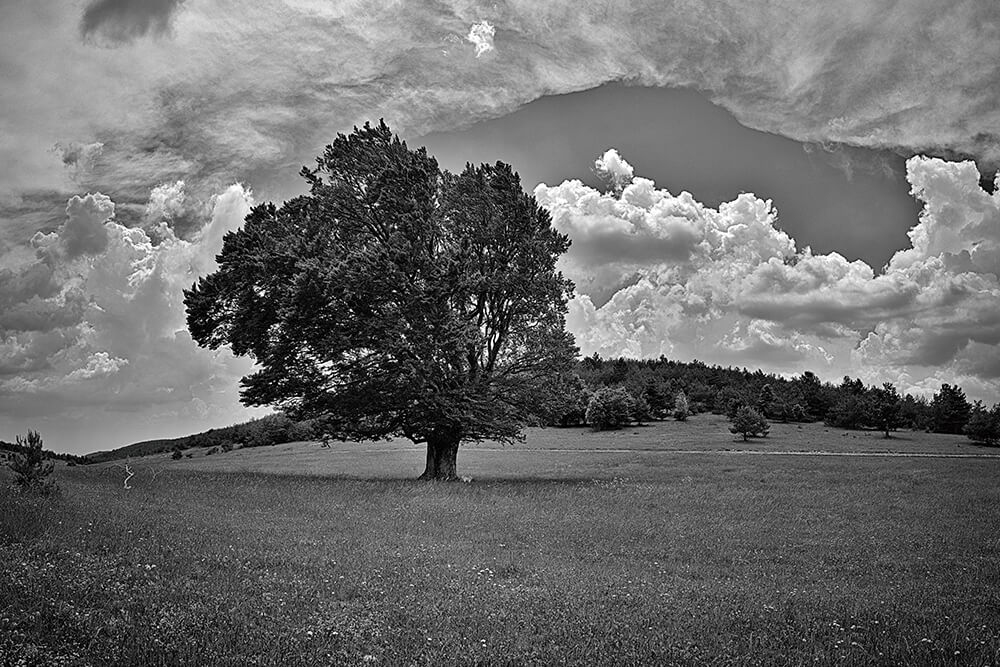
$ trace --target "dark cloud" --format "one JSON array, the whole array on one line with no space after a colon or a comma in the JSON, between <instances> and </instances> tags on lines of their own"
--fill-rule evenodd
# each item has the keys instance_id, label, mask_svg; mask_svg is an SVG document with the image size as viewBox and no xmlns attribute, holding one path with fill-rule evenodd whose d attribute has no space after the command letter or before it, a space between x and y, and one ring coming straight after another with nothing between
<instances>
[{"instance_id":1,"label":"dark cloud","mask_svg":"<svg viewBox=\"0 0 1000 667\"><path fill-rule=\"evenodd\" d=\"M104 223L114 215L114 204L109 198L99 193L82 197L74 196L66 206L67 219L60 231L60 239L68 259L73 259L83 255L95 255L104 251L108 243L108 235Z\"/></svg>"},{"instance_id":2,"label":"dark cloud","mask_svg":"<svg viewBox=\"0 0 1000 667\"><path fill-rule=\"evenodd\" d=\"M84 11L81 23L81 32L84 38L95 39L117 45L130 43L145 35L162 36L168 32L174 15L185 0L94 0Z\"/></svg>"}]
</instances>

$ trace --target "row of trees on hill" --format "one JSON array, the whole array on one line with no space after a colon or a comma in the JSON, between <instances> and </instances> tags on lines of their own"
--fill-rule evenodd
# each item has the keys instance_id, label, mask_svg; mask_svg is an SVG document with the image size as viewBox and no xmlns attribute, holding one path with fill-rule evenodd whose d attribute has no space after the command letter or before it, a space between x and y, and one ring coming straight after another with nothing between
<instances>
[{"instance_id":1,"label":"row of trees on hill","mask_svg":"<svg viewBox=\"0 0 1000 667\"><path fill-rule=\"evenodd\" d=\"M39 449L43 457L47 459L61 460L73 465L80 464L85 464L91 462L85 456L81 456L65 453L58 453L45 449ZM0 452L8 452L11 456L19 454L29 454L29 446L28 441L18 435L17 442L13 443L0 440ZM30 446L34 449L34 440Z\"/></svg>"},{"instance_id":2,"label":"row of trees on hill","mask_svg":"<svg viewBox=\"0 0 1000 667\"><path fill-rule=\"evenodd\" d=\"M312 421L294 421L284 414L278 413L243 423L221 428L213 429L204 432L170 441L172 445L162 451L177 449L224 447L230 448L235 445L243 447L260 447L313 439L320 436L314 430Z\"/></svg>"},{"instance_id":3,"label":"row of trees on hill","mask_svg":"<svg viewBox=\"0 0 1000 667\"><path fill-rule=\"evenodd\" d=\"M574 381L562 383L554 398L541 410L543 423L562 426L588 424L605 429L605 422L618 425L670 418L677 412L678 400L683 400L683 415L712 412L733 417L742 406L752 408L771 421L794 422L823 421L831 426L850 429L876 429L887 435L900 428L966 435L976 441L992 443L1000 439L1000 405L989 409L980 403L969 403L961 387L944 383L931 400L910 394L901 395L891 383L867 387L862 380L845 377L839 385L823 382L813 373L808 371L791 378L744 369L708 365L700 361L682 362L661 358L652 360L604 359L595 354L580 361ZM600 417L611 410L617 417L609 422Z\"/></svg>"}]
</instances>

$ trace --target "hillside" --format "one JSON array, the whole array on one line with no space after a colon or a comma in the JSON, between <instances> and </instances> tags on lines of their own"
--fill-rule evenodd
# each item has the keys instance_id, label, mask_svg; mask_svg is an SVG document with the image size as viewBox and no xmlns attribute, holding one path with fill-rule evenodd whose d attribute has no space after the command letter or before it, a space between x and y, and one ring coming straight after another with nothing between
<instances>
[{"instance_id":1,"label":"hillside","mask_svg":"<svg viewBox=\"0 0 1000 667\"><path fill-rule=\"evenodd\" d=\"M246 447L256 447L310 439L314 435L311 426L308 422L294 422L282 415L276 414L242 423L177 438L147 440L110 450L95 452L86 456L92 462L103 462L131 457L141 457L159 453L169 452L175 449L211 448L227 445Z\"/></svg>"},{"instance_id":2,"label":"hillside","mask_svg":"<svg viewBox=\"0 0 1000 667\"><path fill-rule=\"evenodd\" d=\"M858 430L869 428L905 429L961 434L967 421L986 406L968 403L960 387L944 385L932 401L912 395L885 394L891 402L890 417L872 409L884 390L847 377L838 385L822 381L810 371L791 378L738 368L707 365L699 361L684 362L665 359L603 359L596 355L582 359L577 366L578 382L562 388L547 405L540 406L538 421L549 425L578 426L583 424L588 401L600 387L623 386L635 400L636 420L660 419L671 415L677 395L685 394L693 413L731 414L738 405L753 406L772 422L825 423L829 426ZM295 422L279 413L259 419L178 438L150 440L88 455L88 460L99 462L169 452L175 448L184 449L232 446L257 447L319 438L319 429L312 422Z\"/></svg>"},{"instance_id":3,"label":"hillside","mask_svg":"<svg viewBox=\"0 0 1000 667\"><path fill-rule=\"evenodd\" d=\"M141 457L169 451L176 445L188 440L193 436L185 436L178 438L149 440L135 443L112 450L105 450L87 454L86 458L93 463L97 463L132 457Z\"/></svg>"}]
</instances>

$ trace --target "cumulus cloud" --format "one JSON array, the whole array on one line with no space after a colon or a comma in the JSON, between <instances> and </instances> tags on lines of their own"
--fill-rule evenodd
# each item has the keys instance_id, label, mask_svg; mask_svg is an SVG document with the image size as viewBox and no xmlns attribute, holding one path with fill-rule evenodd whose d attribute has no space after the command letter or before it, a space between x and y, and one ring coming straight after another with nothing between
<instances>
[{"instance_id":1,"label":"cumulus cloud","mask_svg":"<svg viewBox=\"0 0 1000 667\"><path fill-rule=\"evenodd\" d=\"M597 173L609 183L615 191L620 193L633 179L634 173L633 167L621 157L616 149L611 148L595 161L594 166Z\"/></svg>"},{"instance_id":2,"label":"cumulus cloud","mask_svg":"<svg viewBox=\"0 0 1000 667\"><path fill-rule=\"evenodd\" d=\"M143 209L139 226L143 228L155 243L174 237L188 239L201 232L203 222L211 213L211 202L204 201L197 197L189 196L185 180L179 180L171 183L164 183L153 188Z\"/></svg>"},{"instance_id":3,"label":"cumulus cloud","mask_svg":"<svg viewBox=\"0 0 1000 667\"><path fill-rule=\"evenodd\" d=\"M70 199L65 223L53 233L36 237L36 261L4 271L0 292L3 307L0 324L0 421L28 418L40 410L45 418L67 417L80 409L134 411L164 419L181 416L202 421L213 417L230 422L235 416L250 414L238 409L236 382L251 366L225 352L200 349L187 334L182 291L199 276L213 270L224 233L240 225L252 202L250 192L236 184L216 195L211 209L189 241L168 234L156 244L143 228L127 228L114 220L114 202L99 192ZM162 207L166 197L162 190L151 193L150 208Z\"/></svg>"},{"instance_id":4,"label":"cumulus cloud","mask_svg":"<svg viewBox=\"0 0 1000 667\"><path fill-rule=\"evenodd\" d=\"M472 25L466 38L466 40L475 46L475 54L477 58L488 52L495 50L493 42L495 33L495 26L491 25L488 21L484 20Z\"/></svg>"},{"instance_id":5,"label":"cumulus cloud","mask_svg":"<svg viewBox=\"0 0 1000 667\"><path fill-rule=\"evenodd\" d=\"M1000 399L996 359L1000 356L1000 198L979 188L980 174L974 163L915 157L906 163L913 194L924 204L920 218L910 231L911 246L896 253L880 275L863 262L797 248L793 239L777 228L773 204L746 193L716 209L697 202L687 192L676 196L643 178L629 174L630 183L618 192L602 193L575 180L555 186L539 185L534 194L552 216L554 225L574 241L562 264L566 274L577 282L579 295L571 302L568 324L585 354L682 357L795 372L811 367L833 377L848 373L873 380L898 378L907 387L921 388L926 378L976 378L975 386ZM597 163L626 164L617 154L609 151Z\"/></svg>"},{"instance_id":6,"label":"cumulus cloud","mask_svg":"<svg viewBox=\"0 0 1000 667\"><path fill-rule=\"evenodd\" d=\"M123 358L113 358L106 352L97 352L88 359L85 365L72 371L65 376L65 382L73 382L90 379L103 376L111 375L117 372L124 366L128 364L128 360Z\"/></svg>"},{"instance_id":7,"label":"cumulus cloud","mask_svg":"<svg viewBox=\"0 0 1000 667\"><path fill-rule=\"evenodd\" d=\"M156 36L167 34L173 17L185 0L93 0L84 10L80 26L81 32L85 38L99 38L113 44L122 44L131 42L147 34Z\"/></svg>"},{"instance_id":8,"label":"cumulus cloud","mask_svg":"<svg viewBox=\"0 0 1000 667\"><path fill-rule=\"evenodd\" d=\"M105 224L114 214L114 205L110 198L97 192L97 194L89 194L84 197L74 196L67 205L66 210L67 219L59 232L59 240L67 258L74 259L82 255L95 255L101 253L107 246L108 236Z\"/></svg>"}]
</instances>

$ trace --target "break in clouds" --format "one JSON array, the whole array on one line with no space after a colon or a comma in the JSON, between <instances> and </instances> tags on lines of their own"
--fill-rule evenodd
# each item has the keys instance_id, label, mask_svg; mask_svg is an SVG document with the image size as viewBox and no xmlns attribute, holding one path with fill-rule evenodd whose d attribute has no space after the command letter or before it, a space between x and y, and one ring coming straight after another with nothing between
<instances>
[{"instance_id":1,"label":"break in clouds","mask_svg":"<svg viewBox=\"0 0 1000 667\"><path fill-rule=\"evenodd\" d=\"M635 174L631 166L611 149L595 165L611 187L603 193L574 180L534 189L539 203L551 212L556 227L570 236L574 243L562 266L577 284L578 296L571 302L568 323L583 353L607 356L655 357L659 355L792 373L810 369L832 379L847 373L873 383L890 380L919 393L935 390L941 382L959 382L974 395L997 396L1000 361L1000 195L984 192L975 163L913 157L907 163L907 178L924 211L909 232L910 247L898 251L881 272L835 253L815 255L780 230L773 203L747 192L713 210L686 193L674 194Z\"/></svg>"}]
</instances>

